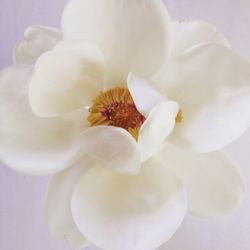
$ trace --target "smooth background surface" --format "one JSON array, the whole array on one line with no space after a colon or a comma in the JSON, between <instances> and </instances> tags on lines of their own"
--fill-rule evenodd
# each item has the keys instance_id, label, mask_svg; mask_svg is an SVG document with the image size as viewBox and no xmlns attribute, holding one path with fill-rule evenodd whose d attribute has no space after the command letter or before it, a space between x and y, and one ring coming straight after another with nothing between
<instances>
[{"instance_id":1,"label":"smooth background surface","mask_svg":"<svg viewBox=\"0 0 250 250\"><path fill-rule=\"evenodd\" d=\"M66 243L56 241L50 238L43 222L43 202L48 178L33 178L18 175L1 165L0 170L0 250L70 250ZM178 233L160 250L250 250L250 199L249 188L247 196L239 210L230 216L217 219L200 219L188 215ZM173 19L203 19L211 22L229 39L235 49L243 56L250 59L250 0L165 0L166 4ZM22 38L23 29L32 24L39 24L60 27L60 15L66 0L0 0L0 69L10 64L13 45ZM250 184L250 130L246 134L226 149L239 163L242 168L248 182Z\"/></svg>"}]
</instances>

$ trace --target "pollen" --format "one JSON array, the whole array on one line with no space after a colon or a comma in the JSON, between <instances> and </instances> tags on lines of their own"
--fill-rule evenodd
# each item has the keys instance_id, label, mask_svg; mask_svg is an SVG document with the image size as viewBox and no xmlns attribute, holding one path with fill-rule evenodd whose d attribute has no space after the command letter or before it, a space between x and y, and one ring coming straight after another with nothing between
<instances>
[{"instance_id":1,"label":"pollen","mask_svg":"<svg viewBox=\"0 0 250 250\"><path fill-rule=\"evenodd\" d=\"M145 118L137 109L128 89L124 88L116 87L100 93L92 102L92 104L89 110L88 123L89 121L90 126L97 126L101 125L114 126L126 129L137 141L139 133L141 127L145 120Z\"/></svg>"},{"instance_id":2,"label":"pollen","mask_svg":"<svg viewBox=\"0 0 250 250\"><path fill-rule=\"evenodd\" d=\"M176 123L181 123L183 119L183 112L184 111L180 110L177 115L175 119Z\"/></svg>"}]
</instances>

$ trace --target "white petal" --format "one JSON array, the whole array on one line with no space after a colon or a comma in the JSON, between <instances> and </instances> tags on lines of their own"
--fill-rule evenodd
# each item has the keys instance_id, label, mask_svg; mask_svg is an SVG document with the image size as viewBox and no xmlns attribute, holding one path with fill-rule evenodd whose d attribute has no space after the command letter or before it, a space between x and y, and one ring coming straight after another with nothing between
<instances>
[{"instance_id":1,"label":"white petal","mask_svg":"<svg viewBox=\"0 0 250 250\"><path fill-rule=\"evenodd\" d=\"M158 104L162 102L167 101L167 97L163 95L156 90L152 87L150 82L142 78L138 77L131 73L130 72L127 82L129 91L132 97L138 111L146 117L147 117L153 108Z\"/></svg>"},{"instance_id":2,"label":"white petal","mask_svg":"<svg viewBox=\"0 0 250 250\"><path fill-rule=\"evenodd\" d=\"M48 51L52 49L58 43L62 40L62 35L60 31L49 27L39 26L31 26L25 30L24 37L24 41L20 42L16 47L14 53L14 63L18 65L32 65L35 63L39 56Z\"/></svg>"},{"instance_id":3,"label":"white petal","mask_svg":"<svg viewBox=\"0 0 250 250\"><path fill-rule=\"evenodd\" d=\"M246 191L244 179L239 169L226 155L221 152L208 153L204 154L198 154L187 152L169 144L165 146L157 156L167 166L179 177L187 191L189 208L190 212L200 216L216 216L226 214L232 211L238 207Z\"/></svg>"},{"instance_id":4,"label":"white petal","mask_svg":"<svg viewBox=\"0 0 250 250\"><path fill-rule=\"evenodd\" d=\"M83 158L77 163L72 167L58 174L53 176L50 182L48 189L46 200L46 205L45 209L46 213L46 220L49 231L52 236L57 239L63 239L69 242L69 243L73 248L81 249L89 243L85 238L79 231L76 226L73 220L70 207L71 199L74 187L78 178L87 170L93 165L87 157Z\"/></svg>"},{"instance_id":5,"label":"white petal","mask_svg":"<svg viewBox=\"0 0 250 250\"><path fill-rule=\"evenodd\" d=\"M188 20L184 21L177 21L172 23L173 27L173 46L171 50L171 54L170 56L172 59L177 56L198 45L211 43L223 45L229 47L229 42L221 35L217 32L214 26L206 22L199 20Z\"/></svg>"},{"instance_id":6,"label":"white petal","mask_svg":"<svg viewBox=\"0 0 250 250\"><path fill-rule=\"evenodd\" d=\"M63 13L62 26L65 39L83 39L97 44L102 50L112 73L116 75L115 82L107 82L112 85L120 84L120 81L124 82L129 72L133 72L147 77L153 74L159 67L168 55L170 44L170 37L171 25L168 13L162 1L156 0L135 0L131 1L123 0L70 0Z\"/></svg>"},{"instance_id":7,"label":"white petal","mask_svg":"<svg viewBox=\"0 0 250 250\"><path fill-rule=\"evenodd\" d=\"M30 92L30 100L33 111L40 116L54 116L66 113L79 108L83 108L84 105L88 105L95 96L100 92L103 87L103 79L104 75L103 70L103 57L100 51L93 45L80 42L62 42L53 50L41 56L36 65L34 74L31 81Z\"/></svg>"},{"instance_id":8,"label":"white petal","mask_svg":"<svg viewBox=\"0 0 250 250\"><path fill-rule=\"evenodd\" d=\"M13 169L21 173L31 175L45 175L54 173L68 167L82 155L79 139L80 134L85 125L85 117L84 112L75 119L71 120L40 118L34 115L31 110L28 101L28 89L29 83L32 73L32 68L20 67L15 67L6 69L0 73L0 159Z\"/></svg>"},{"instance_id":9,"label":"white petal","mask_svg":"<svg viewBox=\"0 0 250 250\"><path fill-rule=\"evenodd\" d=\"M140 162L141 158L139 149L136 142L132 136L125 130L117 127L109 126L97 126L86 130L82 135L82 139L85 151L88 155L101 162L107 167L118 172L125 174L132 175L137 174L140 169Z\"/></svg>"},{"instance_id":10,"label":"white petal","mask_svg":"<svg viewBox=\"0 0 250 250\"><path fill-rule=\"evenodd\" d=\"M157 152L166 138L170 135L174 128L175 127L176 119L179 109L179 107L177 103L171 101L165 102L159 104L153 108L147 119L142 126L139 133L138 142L139 147L141 151L143 161L147 159Z\"/></svg>"},{"instance_id":11,"label":"white petal","mask_svg":"<svg viewBox=\"0 0 250 250\"><path fill-rule=\"evenodd\" d=\"M191 148L198 151L207 152L221 148L232 142L249 128L250 122L250 63L242 59L231 50L225 47L217 45L207 45L195 49L177 58L168 65L161 76L155 81L159 83L159 88L169 96L169 98L178 102L183 113L183 121L177 126L173 134L173 138L174 142L181 146Z\"/></svg>"},{"instance_id":12,"label":"white petal","mask_svg":"<svg viewBox=\"0 0 250 250\"><path fill-rule=\"evenodd\" d=\"M121 175L107 169L100 167L96 167L91 169L78 180L74 190L71 205L73 218L80 231L92 242L104 250L116 249L114 250L150 250L155 249L165 242L176 232L182 221L186 211L186 197L184 192L180 183L167 168L160 165L155 159L151 158L151 160L144 163L141 171L139 175L131 177Z\"/></svg>"}]
</instances>

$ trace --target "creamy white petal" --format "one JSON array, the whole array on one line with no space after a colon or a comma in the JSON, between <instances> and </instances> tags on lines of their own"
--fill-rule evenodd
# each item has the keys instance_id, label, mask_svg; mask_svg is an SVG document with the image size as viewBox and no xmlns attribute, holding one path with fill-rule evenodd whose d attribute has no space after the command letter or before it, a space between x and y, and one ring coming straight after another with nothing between
<instances>
[{"instance_id":1,"label":"creamy white petal","mask_svg":"<svg viewBox=\"0 0 250 250\"><path fill-rule=\"evenodd\" d=\"M61 31L58 30L53 28L42 26L31 26L25 30L24 36L24 40L18 44L17 45L14 51L14 63L18 65L34 65L39 56L48 51L52 49L58 43L62 40L62 35Z\"/></svg>"},{"instance_id":2,"label":"creamy white petal","mask_svg":"<svg viewBox=\"0 0 250 250\"><path fill-rule=\"evenodd\" d=\"M84 157L70 168L52 177L48 188L45 206L46 222L50 233L54 238L68 241L71 246L75 248L80 249L89 244L85 237L80 233L75 224L72 217L70 206L73 189L78 179L84 172L90 168L93 164L90 159Z\"/></svg>"},{"instance_id":3,"label":"creamy white petal","mask_svg":"<svg viewBox=\"0 0 250 250\"><path fill-rule=\"evenodd\" d=\"M177 103L170 101L164 102L159 104L153 108L149 115L147 119L142 126L139 133L138 142L139 147L141 151L143 161L150 158L153 154L157 152L166 138L170 135L174 128L175 127L176 119L179 109L179 107Z\"/></svg>"},{"instance_id":4,"label":"creamy white petal","mask_svg":"<svg viewBox=\"0 0 250 250\"><path fill-rule=\"evenodd\" d=\"M167 97L158 92L157 90L152 87L150 82L146 80L131 73L130 73L128 77L127 83L129 91L137 108L140 113L147 117L153 108L158 104L162 102L167 101Z\"/></svg>"},{"instance_id":5,"label":"creamy white petal","mask_svg":"<svg viewBox=\"0 0 250 250\"><path fill-rule=\"evenodd\" d=\"M97 126L87 129L82 135L82 139L85 152L90 156L97 160L102 162L106 167L121 173L129 175L133 175L138 173L140 169L140 164L141 158L139 148L136 142L132 136L125 130L117 127L109 126Z\"/></svg>"},{"instance_id":6,"label":"creamy white petal","mask_svg":"<svg viewBox=\"0 0 250 250\"><path fill-rule=\"evenodd\" d=\"M64 41L53 50L41 56L36 65L34 74L31 80L29 95L32 108L35 113L40 116L54 116L67 113L75 109L83 108L84 105L89 105L92 99L102 90L103 86L104 74L103 69L104 65L102 53L93 45L81 42L66 42Z\"/></svg>"},{"instance_id":7,"label":"creamy white petal","mask_svg":"<svg viewBox=\"0 0 250 250\"><path fill-rule=\"evenodd\" d=\"M64 38L69 39L82 39L87 40L96 44L101 48L107 61L111 75L115 75L115 79L106 79L109 85L117 86L122 83L126 84L126 78L129 72L133 72L146 77L151 76L160 66L168 55L170 46L171 26L169 16L163 2L159 0L135 0L131 1L123 0L70 0L67 5L64 11L62 21L62 26Z\"/></svg>"},{"instance_id":8,"label":"creamy white petal","mask_svg":"<svg viewBox=\"0 0 250 250\"><path fill-rule=\"evenodd\" d=\"M154 159L152 158L143 164L141 172L137 175L132 177L122 175L101 167L92 168L79 179L74 189L71 204L73 218L78 228L89 240L102 249L107 250L113 249L118 250L150 250L155 249L169 239L176 231L180 225L186 213L186 197L181 184L171 172L166 167L161 165Z\"/></svg>"},{"instance_id":9,"label":"creamy white petal","mask_svg":"<svg viewBox=\"0 0 250 250\"><path fill-rule=\"evenodd\" d=\"M180 149L167 143L164 148L156 156L179 177L183 184L187 192L189 208L190 212L196 215L203 216L217 216L227 214L237 208L241 202L245 194L246 189L244 180L240 170L228 156L221 152L208 153L204 154L191 153Z\"/></svg>"},{"instance_id":10,"label":"creamy white petal","mask_svg":"<svg viewBox=\"0 0 250 250\"><path fill-rule=\"evenodd\" d=\"M3 70L0 74L0 159L10 167L15 170L23 174L32 175L44 175L51 174L64 169L68 167L81 156L81 145L79 140L79 136L85 126L86 113L79 114L77 118L73 119L56 119L40 118L34 115L31 110L28 101L28 88L33 69L24 67L14 67Z\"/></svg>"},{"instance_id":11,"label":"creamy white petal","mask_svg":"<svg viewBox=\"0 0 250 250\"><path fill-rule=\"evenodd\" d=\"M160 90L164 92L173 100L178 102L183 113L183 121L177 126L173 134L173 141L181 146L204 152L212 151L223 147L230 143L245 132L249 128L250 122L250 63L241 58L231 50L223 46L215 45L207 45L195 49L177 58L169 64L155 82L157 82Z\"/></svg>"},{"instance_id":12,"label":"creamy white petal","mask_svg":"<svg viewBox=\"0 0 250 250\"><path fill-rule=\"evenodd\" d=\"M173 29L173 43L170 58L172 59L181 54L194 47L195 46L203 44L208 44L210 43L223 45L229 47L229 42L222 35L218 33L216 29L213 25L201 20L185 20L183 21L176 21L172 23Z\"/></svg>"}]
</instances>

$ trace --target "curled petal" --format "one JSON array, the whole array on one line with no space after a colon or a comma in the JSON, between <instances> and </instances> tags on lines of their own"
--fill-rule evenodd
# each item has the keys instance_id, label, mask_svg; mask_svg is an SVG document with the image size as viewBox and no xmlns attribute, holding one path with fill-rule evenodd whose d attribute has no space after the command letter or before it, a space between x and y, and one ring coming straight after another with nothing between
<instances>
[{"instance_id":1,"label":"curled petal","mask_svg":"<svg viewBox=\"0 0 250 250\"><path fill-rule=\"evenodd\" d=\"M131 73L130 73L128 77L128 83L127 83L129 91L132 97L138 111L146 117L147 117L153 108L158 104L162 102L167 101L167 97L158 92L158 91L151 86L150 82Z\"/></svg>"},{"instance_id":2,"label":"curled petal","mask_svg":"<svg viewBox=\"0 0 250 250\"><path fill-rule=\"evenodd\" d=\"M175 177L168 169L162 166L155 159L151 158L150 160L144 163L142 169L138 175L132 177L118 174L103 167L99 166L92 168L80 177L74 189L71 204L73 218L80 231L92 242L102 249L128 250L148 250L155 249L169 239L176 231L180 225L186 213L186 196L179 181Z\"/></svg>"},{"instance_id":3,"label":"curled petal","mask_svg":"<svg viewBox=\"0 0 250 250\"><path fill-rule=\"evenodd\" d=\"M38 61L35 68L34 74L32 78L29 93L30 102L34 113L43 117L49 117L64 114L83 107L90 104L91 100L103 89L103 79L104 75L103 70L104 65L102 53L93 45L88 44L81 42L66 42L64 41L58 45L55 49L41 56Z\"/></svg>"},{"instance_id":4,"label":"curled petal","mask_svg":"<svg viewBox=\"0 0 250 250\"><path fill-rule=\"evenodd\" d=\"M153 154L157 152L166 138L170 135L174 128L175 127L176 119L179 109L179 107L177 103L170 101L164 102L159 104L153 108L149 115L147 119L142 126L139 133L138 142L139 147L141 151L143 161L150 158Z\"/></svg>"},{"instance_id":5,"label":"curled petal","mask_svg":"<svg viewBox=\"0 0 250 250\"><path fill-rule=\"evenodd\" d=\"M137 144L133 137L125 130L117 127L109 126L98 126L87 129L82 135L82 139L85 153L97 160L102 162L106 167L116 171L124 174L133 175L138 173L140 169L140 164L141 158L139 149Z\"/></svg>"},{"instance_id":6,"label":"curled petal","mask_svg":"<svg viewBox=\"0 0 250 250\"><path fill-rule=\"evenodd\" d=\"M56 44L60 42L62 39L62 35L60 31L59 30L48 27L42 26L31 26L25 30L24 36L24 40L18 44L17 45L14 51L14 63L17 65L31 65L35 64L35 63L39 56L40 56L44 53L54 48Z\"/></svg>"}]
</instances>

